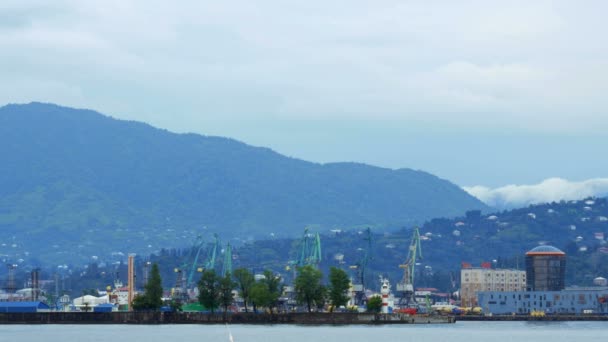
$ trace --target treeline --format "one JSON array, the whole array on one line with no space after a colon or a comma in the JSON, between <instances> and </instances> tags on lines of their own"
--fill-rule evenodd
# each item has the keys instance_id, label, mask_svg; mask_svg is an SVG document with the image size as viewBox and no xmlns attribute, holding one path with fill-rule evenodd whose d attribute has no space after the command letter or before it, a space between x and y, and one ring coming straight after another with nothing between
<instances>
[{"instance_id":1,"label":"treeline","mask_svg":"<svg viewBox=\"0 0 608 342\"><path fill-rule=\"evenodd\" d=\"M257 280L253 273L244 268L238 268L231 274L220 275L213 270L204 270L197 284L198 292L198 303L207 310L214 314L218 309L227 314L230 307L235 304L234 291L235 289L243 304L243 311L249 312L250 306L254 312L264 309L271 313L280 311L279 307L286 309L284 295L285 285L281 276L267 269ZM336 308L345 307L349 301L348 292L350 285L350 279L345 271L334 267L330 269L327 282L323 283L323 273L317 268L311 265L297 267L293 290L293 299L308 312L317 311L322 311L326 308L331 312ZM160 310L163 305L162 298L162 284L158 264L153 264L149 281L145 286L144 292L135 297L133 304L134 311L140 310L151 311ZM381 308L381 299L373 296L366 305L369 312L379 312ZM170 304L173 310L177 311L181 310L183 303L179 296L173 298Z\"/></svg>"}]
</instances>

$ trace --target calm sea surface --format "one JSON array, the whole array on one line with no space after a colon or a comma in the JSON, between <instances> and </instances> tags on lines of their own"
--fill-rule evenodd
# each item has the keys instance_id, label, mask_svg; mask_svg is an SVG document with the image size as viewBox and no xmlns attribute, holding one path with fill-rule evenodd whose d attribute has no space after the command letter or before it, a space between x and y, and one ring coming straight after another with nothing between
<instances>
[{"instance_id":1,"label":"calm sea surface","mask_svg":"<svg viewBox=\"0 0 608 342\"><path fill-rule=\"evenodd\" d=\"M210 326L206 325L167 325L147 326L125 325L0 325L0 341L24 342L59 341L64 342L79 341L127 342L228 341L230 332L235 342L274 341L321 342L344 341L348 342L369 341L377 342L406 341L418 342L433 341L465 342L546 341L550 342L569 341L608 341L608 322L459 322L455 324L414 326L362 326L316 327L291 326L287 325L267 326L232 325L228 327L221 325Z\"/></svg>"}]
</instances>

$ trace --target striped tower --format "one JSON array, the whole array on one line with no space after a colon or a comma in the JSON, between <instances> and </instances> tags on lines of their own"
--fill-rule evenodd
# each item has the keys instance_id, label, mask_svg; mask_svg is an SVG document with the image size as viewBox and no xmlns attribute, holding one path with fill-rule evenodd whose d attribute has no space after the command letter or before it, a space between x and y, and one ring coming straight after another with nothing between
<instances>
[{"instance_id":1,"label":"striped tower","mask_svg":"<svg viewBox=\"0 0 608 342\"><path fill-rule=\"evenodd\" d=\"M384 278L381 278L381 292L380 290L382 301L382 308L381 312L384 313L388 313L388 299L390 292L390 285L388 279Z\"/></svg>"}]
</instances>

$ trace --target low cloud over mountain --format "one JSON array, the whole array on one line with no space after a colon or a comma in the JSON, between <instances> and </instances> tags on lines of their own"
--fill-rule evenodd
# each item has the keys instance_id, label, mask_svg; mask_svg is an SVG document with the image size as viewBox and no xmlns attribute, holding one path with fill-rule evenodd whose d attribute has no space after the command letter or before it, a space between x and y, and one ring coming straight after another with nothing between
<instances>
[{"instance_id":1,"label":"low cloud over mountain","mask_svg":"<svg viewBox=\"0 0 608 342\"><path fill-rule=\"evenodd\" d=\"M499 209L505 209L526 206L530 204L550 202L564 200L576 200L591 196L603 196L608 194L608 178L599 178L591 179L579 182L574 182L559 178L549 178L537 184L531 185L509 185L493 189L482 186L463 187L467 192L489 205Z\"/></svg>"}]
</instances>

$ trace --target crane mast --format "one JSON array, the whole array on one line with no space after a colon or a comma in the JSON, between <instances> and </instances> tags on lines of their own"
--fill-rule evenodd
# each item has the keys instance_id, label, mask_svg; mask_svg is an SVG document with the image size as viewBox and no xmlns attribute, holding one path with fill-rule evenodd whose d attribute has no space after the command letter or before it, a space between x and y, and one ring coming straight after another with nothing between
<instances>
[{"instance_id":1,"label":"crane mast","mask_svg":"<svg viewBox=\"0 0 608 342\"><path fill-rule=\"evenodd\" d=\"M230 243L227 243L226 248L224 252L224 257L222 267L222 274L220 275L224 276L228 274L232 276L232 248Z\"/></svg>"},{"instance_id":2,"label":"crane mast","mask_svg":"<svg viewBox=\"0 0 608 342\"><path fill-rule=\"evenodd\" d=\"M407 306L416 302L414 295L415 265L416 267L417 257L422 258L422 251L420 243L419 227L414 227L412 236L408 250L407 258L403 264L399 265L399 267L404 269L404 276L401 282L397 284L397 291L404 293L400 301Z\"/></svg>"},{"instance_id":3,"label":"crane mast","mask_svg":"<svg viewBox=\"0 0 608 342\"><path fill-rule=\"evenodd\" d=\"M366 301L365 292L366 285L365 280L367 276L367 267L368 263L372 258L372 238L371 229L368 227L366 230L364 239L367 243L367 247L364 251L364 254L355 265L349 267L356 270L356 280L359 284L352 284L352 288L355 295L355 304L359 305Z\"/></svg>"}]
</instances>

